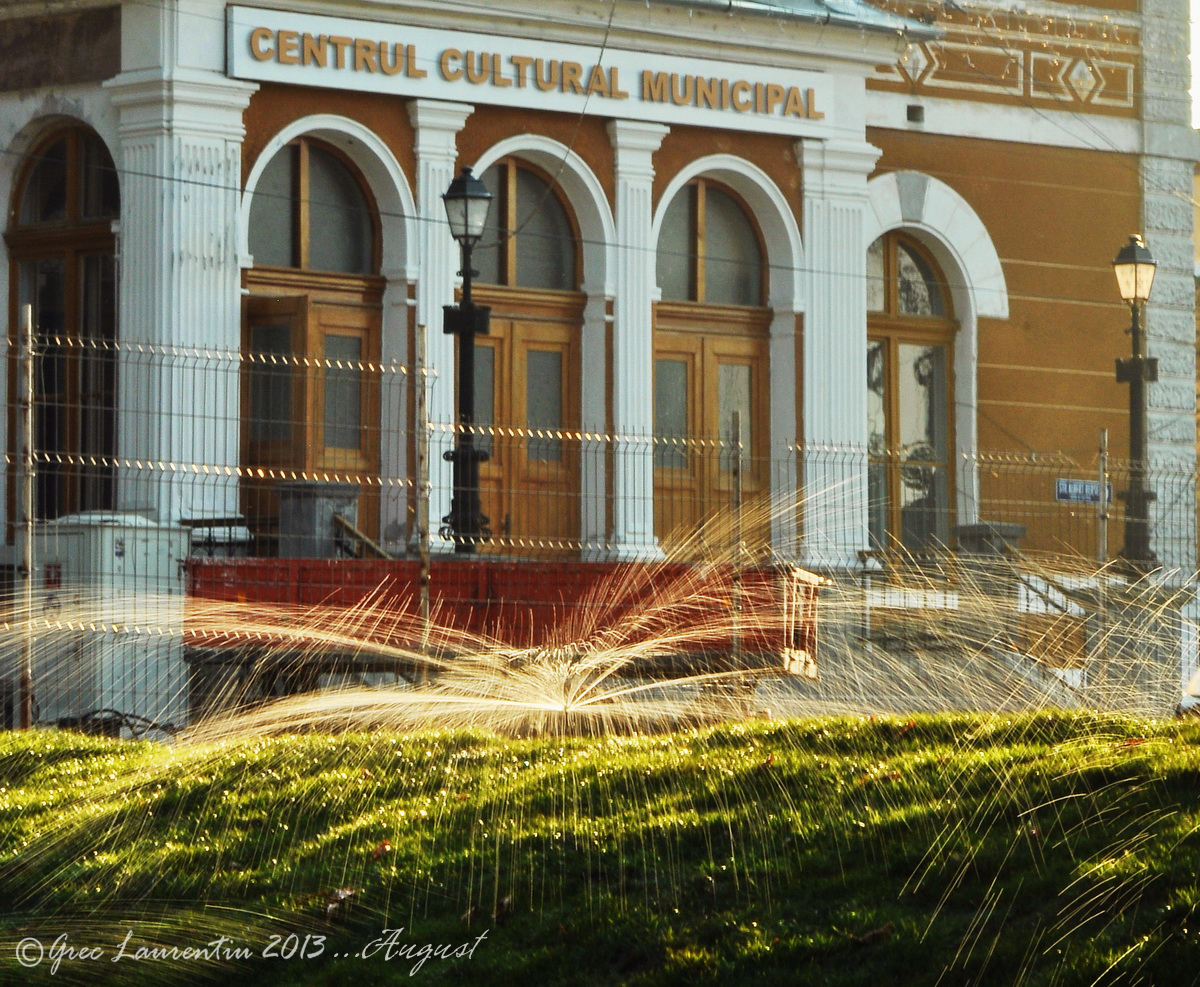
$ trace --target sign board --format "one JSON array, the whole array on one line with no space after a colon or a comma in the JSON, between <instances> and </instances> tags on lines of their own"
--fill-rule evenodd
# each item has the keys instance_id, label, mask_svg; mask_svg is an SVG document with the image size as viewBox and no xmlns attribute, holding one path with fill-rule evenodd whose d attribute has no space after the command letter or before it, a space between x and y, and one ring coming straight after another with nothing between
<instances>
[{"instance_id":1,"label":"sign board","mask_svg":"<svg viewBox=\"0 0 1200 987\"><path fill-rule=\"evenodd\" d=\"M559 111L600 117L813 137L831 137L834 126L834 77L828 73L599 47L231 5L227 21L228 74L233 78L432 99Z\"/></svg>"},{"instance_id":2,"label":"sign board","mask_svg":"<svg viewBox=\"0 0 1200 987\"><path fill-rule=\"evenodd\" d=\"M1055 496L1057 501L1064 502L1087 503L1099 504L1101 500L1101 482L1097 480L1065 479L1060 477L1056 482ZM1113 503L1113 490L1111 484L1107 484L1106 497L1105 503Z\"/></svg>"}]
</instances>

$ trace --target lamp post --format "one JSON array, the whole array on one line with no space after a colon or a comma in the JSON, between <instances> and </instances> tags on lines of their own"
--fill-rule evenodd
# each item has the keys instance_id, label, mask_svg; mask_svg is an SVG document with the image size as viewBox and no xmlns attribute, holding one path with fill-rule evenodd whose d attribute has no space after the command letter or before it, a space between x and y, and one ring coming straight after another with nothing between
<instances>
[{"instance_id":1,"label":"lamp post","mask_svg":"<svg viewBox=\"0 0 1200 987\"><path fill-rule=\"evenodd\" d=\"M1130 307L1132 352L1130 359L1118 359L1116 363L1116 380L1130 385L1129 488L1123 494L1125 501L1124 545L1120 554L1127 568L1135 575L1143 575L1157 567L1155 557L1150 547L1148 508L1156 495L1146 487L1147 457L1146 383L1158 380L1158 360L1145 356L1141 308L1148 299L1155 272L1156 262L1139 235L1134 233L1112 261L1121 296Z\"/></svg>"},{"instance_id":2,"label":"lamp post","mask_svg":"<svg viewBox=\"0 0 1200 987\"><path fill-rule=\"evenodd\" d=\"M444 458L453 464L450 513L443 518L442 536L453 540L456 553L475 553L477 544L490 538L489 519L483 514L479 491L479 465L488 459L488 452L475 448L474 437L475 403L474 336L489 332L490 307L474 305L472 298L472 251L483 234L492 196L484 184L472 175L471 169L464 167L443 196L444 203L452 234L461 247L463 287L459 305L444 306L444 333L458 335L457 414L454 449L444 453Z\"/></svg>"}]
</instances>

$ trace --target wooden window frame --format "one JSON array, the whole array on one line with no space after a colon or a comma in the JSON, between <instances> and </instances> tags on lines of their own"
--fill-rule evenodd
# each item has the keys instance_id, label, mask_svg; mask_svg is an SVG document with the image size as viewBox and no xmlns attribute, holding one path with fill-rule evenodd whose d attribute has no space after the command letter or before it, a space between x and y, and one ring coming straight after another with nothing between
<instances>
[{"instance_id":1,"label":"wooden window frame","mask_svg":"<svg viewBox=\"0 0 1200 987\"><path fill-rule=\"evenodd\" d=\"M517 230L518 226L517 175L519 170L528 171L544 182L563 210L570 228L572 243L572 291L578 291L582 277L582 242L575 212L561 187L547 171L519 157L507 156L492 163L488 169L501 168L502 179L498 201L493 203L493 211L488 224L500 238L497 246L499 253L498 262L499 282L495 285L480 281L475 286L502 287L520 291L543 292L560 292L562 289L546 289L520 284L517 260Z\"/></svg>"},{"instance_id":2,"label":"wooden window frame","mask_svg":"<svg viewBox=\"0 0 1200 987\"><path fill-rule=\"evenodd\" d=\"M15 333L21 325L20 298L21 268L25 263L61 259L64 269L64 323L68 350L64 394L76 395L76 404L64 403L67 412L62 443L70 457L82 456L83 407L81 390L83 350L77 346L82 340L84 303L82 296L84 263L88 257L109 257L116 258L116 238L113 224L120 219L120 187L116 215L83 217L84 152L87 142L97 142L108 154L108 149L99 135L82 124L71 124L50 129L33 145L13 184L4 239L9 253L9 323ZM28 185L48 149L62 139L66 139L65 212L63 219L21 223L21 212ZM80 469L69 462L60 470L64 485L53 508L55 518L83 510L84 489ZM8 447L10 460L15 462L19 451L16 402L11 402L8 411ZM16 515L16 476L10 471L7 479L9 540L12 536ZM8 362L10 393L15 393L19 367L11 346ZM115 314L114 339L119 337L119 307ZM37 505L38 515L47 516L48 504ZM115 411L118 397L114 389L111 406Z\"/></svg>"},{"instance_id":3,"label":"wooden window frame","mask_svg":"<svg viewBox=\"0 0 1200 987\"><path fill-rule=\"evenodd\" d=\"M884 310L868 312L868 341L882 344L884 364L884 451L882 456L870 455L870 463L886 466L887 515L884 553L907 552L900 540L902 529L901 461L899 443L900 413L900 391L898 374L900 347L906 345L944 347L946 363L946 462L924 461L907 461L909 465L939 467L946 470L947 510L953 512L956 501L956 478L952 467L956 447L955 424L955 341L959 326L953 315L953 301L941 267L929 251L916 239L899 231L889 231L880 238L883 244ZM902 246L921 257L933 274L946 316L922 316L901 313L899 300L898 247Z\"/></svg>"},{"instance_id":4,"label":"wooden window frame","mask_svg":"<svg viewBox=\"0 0 1200 987\"><path fill-rule=\"evenodd\" d=\"M744 198L734 189L724 183L702 176L691 180L675 195L688 194L689 242L681 246L690 262L688 266L689 298L685 300L673 299L665 301L666 305L685 302L706 305L706 256L707 192L709 188L716 189L734 200L748 220L759 251L759 280L758 303L752 306L719 306L723 308L760 308L764 306L769 293L769 270L767 246L754 212Z\"/></svg>"},{"instance_id":5,"label":"wooden window frame","mask_svg":"<svg viewBox=\"0 0 1200 987\"><path fill-rule=\"evenodd\" d=\"M311 243L311 231L309 175L309 156L312 149L316 148L334 156L347 168L363 196L371 227L371 271L378 271L381 265L382 243L382 231L377 204L358 166L338 147L320 139L305 135L294 139L274 153L295 155L294 165L291 169L292 193L290 208L295 209L291 250L294 263L287 267L282 267L256 264L254 269L258 271L310 271L348 278L370 276L351 272L315 271L310 267Z\"/></svg>"}]
</instances>

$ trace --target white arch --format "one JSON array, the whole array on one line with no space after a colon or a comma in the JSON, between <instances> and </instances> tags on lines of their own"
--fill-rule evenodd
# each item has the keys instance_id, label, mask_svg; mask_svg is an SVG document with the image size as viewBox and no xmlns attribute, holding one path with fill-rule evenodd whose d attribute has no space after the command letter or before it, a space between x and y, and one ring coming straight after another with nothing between
<instances>
[{"instance_id":1,"label":"white arch","mask_svg":"<svg viewBox=\"0 0 1200 987\"><path fill-rule=\"evenodd\" d=\"M961 524L977 520L978 490L976 471L971 467L977 450L977 398L978 318L1008 318L1008 295L1002 264L986 227L967 201L948 185L932 177L913 171L898 171L879 176L868 183L870 207L864 221L863 253L876 238L892 230L904 230L919 240L934 254L948 282L959 329L954 348L956 454L968 467L960 472L958 488L958 517Z\"/></svg>"},{"instance_id":2,"label":"white arch","mask_svg":"<svg viewBox=\"0 0 1200 987\"><path fill-rule=\"evenodd\" d=\"M749 206L762 232L766 246L769 269L768 305L778 313L794 313L804 310L800 276L803 269L803 246L795 216L787 200L772 179L758 167L734 155L715 154L692 161L668 183L660 199L653 223L651 242L656 246L667 207L679 191L689 182L702 175L715 178L736 191Z\"/></svg>"},{"instance_id":3,"label":"white arch","mask_svg":"<svg viewBox=\"0 0 1200 987\"><path fill-rule=\"evenodd\" d=\"M362 173L371 190L381 217L382 254L381 271L392 280L413 281L416 273L408 271L408 244L414 242L416 209L409 182L392 152L376 134L358 122L331 113L308 116L292 122L276 134L263 148L248 176L239 211L239 242L243 268L252 265L248 244L250 207L255 189L264 169L277 152L297 137L311 135L337 147L345 153Z\"/></svg>"},{"instance_id":4,"label":"white arch","mask_svg":"<svg viewBox=\"0 0 1200 987\"><path fill-rule=\"evenodd\" d=\"M879 176L867 183L871 207L864 223L864 252L871 243L885 232L900 229L909 231L931 249L950 281L956 312L959 316L1008 318L1008 294L1002 266L988 231L969 203L951 187L936 179L918 172L900 171Z\"/></svg>"},{"instance_id":5,"label":"white arch","mask_svg":"<svg viewBox=\"0 0 1200 987\"><path fill-rule=\"evenodd\" d=\"M508 156L514 156L536 165L553 177L566 194L579 226L583 260L583 289L590 296L608 297L612 296L613 258L616 237L614 218L601 183L586 162L573 150L553 139L538 134L521 134L503 140L486 151L475 163L474 170L479 175L497 161Z\"/></svg>"}]
</instances>

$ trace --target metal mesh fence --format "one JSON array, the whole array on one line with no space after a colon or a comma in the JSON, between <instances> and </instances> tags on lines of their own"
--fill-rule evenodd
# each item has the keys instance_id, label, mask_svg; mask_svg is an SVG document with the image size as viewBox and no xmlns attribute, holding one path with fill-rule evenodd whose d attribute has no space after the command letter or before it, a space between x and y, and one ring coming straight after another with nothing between
<instances>
[{"instance_id":1,"label":"metal mesh fence","mask_svg":"<svg viewBox=\"0 0 1200 987\"><path fill-rule=\"evenodd\" d=\"M106 729L129 732L139 723L186 723L217 680L197 676L214 651L189 638L189 616L204 599L291 607L333 604L347 613L370 603L390 579L411 587L399 609L430 608L480 633L516 635L524 647L537 639L536 626L561 620L552 607L596 606L616 561L721 568L708 610L734 613L741 572L776 572L798 565L831 573L844 585L842 624L871 628L860 640L881 641L916 612L937 614L929 596L886 596L898 587L958 593L980 557L1002 557L1019 575L988 584L1027 604L1006 647L1055 655L1056 668L1083 667L1093 618L1043 605L1023 581L1071 571L1095 587L1121 570L1128 463L1074 460L1061 454L975 454L933 467L907 459L905 451L769 446L760 435L742 442L725 426L717 436L634 435L491 417L473 427L473 443L486 454L478 475L484 534L463 554L450 524L452 423L426 420L425 396L448 382L399 362L360 360L361 348L327 341L319 355L295 358L291 341L262 334L244 352L40 337L32 357L33 403L17 388L18 348L12 343L4 499L9 548L3 573L9 602L0 693L6 723L21 720L22 670L32 674L33 716L50 723L102 720ZM1166 583L1183 588L1195 567L1196 477L1191 471L1151 464L1150 542ZM1156 645L1154 660L1177 682L1190 666L1181 653L1186 619L1178 617L1173 638ZM259 652L242 649L229 664L237 627L217 652L224 683ZM795 631L780 628L759 651L796 652ZM784 581L768 579L761 590L776 609L785 607ZM490 626L475 619L487 605L510 608ZM733 636L726 628L709 650L727 648ZM385 674L385 662L358 668L360 674ZM335 566L318 580L313 559ZM260 686L263 698L287 686Z\"/></svg>"}]
</instances>

